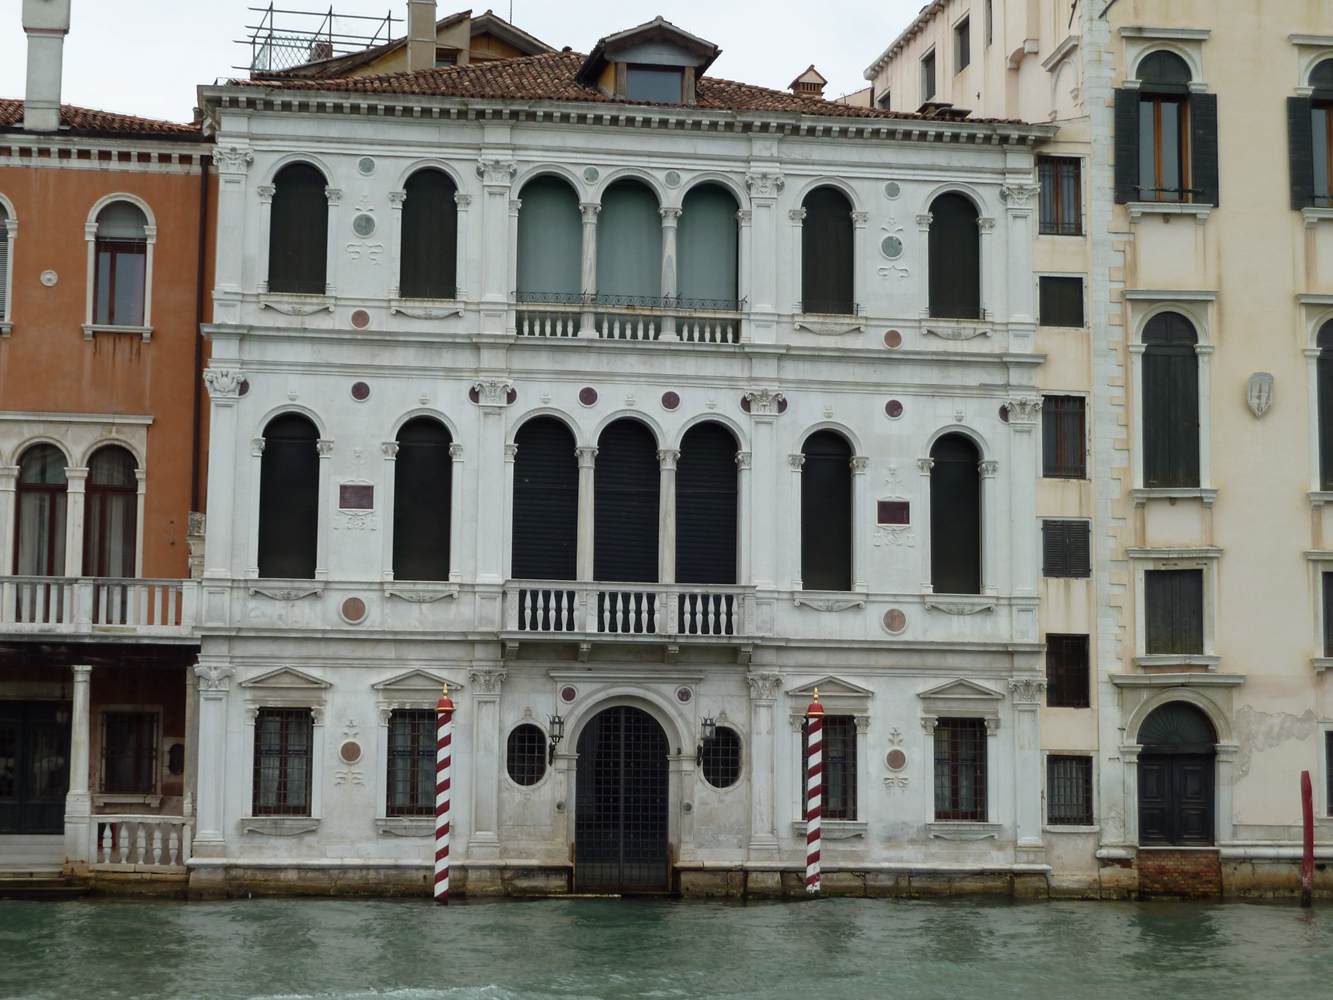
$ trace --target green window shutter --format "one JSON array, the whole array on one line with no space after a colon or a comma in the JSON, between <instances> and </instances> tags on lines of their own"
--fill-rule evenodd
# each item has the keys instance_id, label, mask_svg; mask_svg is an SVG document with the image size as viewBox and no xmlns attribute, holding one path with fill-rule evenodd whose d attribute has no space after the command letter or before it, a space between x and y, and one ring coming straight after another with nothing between
<instances>
[{"instance_id":1,"label":"green window shutter","mask_svg":"<svg viewBox=\"0 0 1333 1000\"><path fill-rule=\"evenodd\" d=\"M1197 93L1191 95L1189 100L1193 175L1191 186L1199 192L1196 196L1200 203L1219 206L1218 132L1217 95Z\"/></svg>"},{"instance_id":2,"label":"green window shutter","mask_svg":"<svg viewBox=\"0 0 1333 1000\"><path fill-rule=\"evenodd\" d=\"M1314 205L1314 163L1312 125L1313 101L1306 97L1288 97L1287 102L1291 199L1291 209L1298 210Z\"/></svg>"},{"instance_id":3,"label":"green window shutter","mask_svg":"<svg viewBox=\"0 0 1333 1000\"><path fill-rule=\"evenodd\" d=\"M1115 202L1120 205L1139 199L1139 91L1122 89L1115 92L1115 130L1114 143L1115 159L1114 188Z\"/></svg>"}]
</instances>

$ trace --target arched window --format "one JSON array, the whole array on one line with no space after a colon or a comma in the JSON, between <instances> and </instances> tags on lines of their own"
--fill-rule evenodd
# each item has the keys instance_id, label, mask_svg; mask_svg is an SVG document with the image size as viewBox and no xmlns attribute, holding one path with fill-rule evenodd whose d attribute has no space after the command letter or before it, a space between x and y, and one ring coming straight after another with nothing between
<instances>
[{"instance_id":1,"label":"arched window","mask_svg":"<svg viewBox=\"0 0 1333 1000\"><path fill-rule=\"evenodd\" d=\"M805 215L802 226L802 312L847 315L855 313L854 294L854 265L852 207L846 196L836 188L825 186L815 188L807 194L802 204Z\"/></svg>"},{"instance_id":2,"label":"arched window","mask_svg":"<svg viewBox=\"0 0 1333 1000\"><path fill-rule=\"evenodd\" d=\"M683 198L678 237L678 296L684 309L735 309L738 296L738 238L737 203L731 192L721 185L706 183L691 189Z\"/></svg>"},{"instance_id":3,"label":"arched window","mask_svg":"<svg viewBox=\"0 0 1333 1000\"><path fill-rule=\"evenodd\" d=\"M934 593L977 594L981 592L982 574L981 569L982 521L979 450L969 438L960 434L948 434L941 437L931 450L930 490L931 494L931 578Z\"/></svg>"},{"instance_id":4,"label":"arched window","mask_svg":"<svg viewBox=\"0 0 1333 1000\"><path fill-rule=\"evenodd\" d=\"M594 578L599 581L654 582L658 579L658 532L660 471L655 436L642 422L623 418L608 425L599 437L595 481Z\"/></svg>"},{"instance_id":5,"label":"arched window","mask_svg":"<svg viewBox=\"0 0 1333 1000\"><path fill-rule=\"evenodd\" d=\"M107 205L98 214L95 247L94 301L93 322L98 325L139 326L144 325L147 248L146 220L141 208L129 202L117 201Z\"/></svg>"},{"instance_id":6,"label":"arched window","mask_svg":"<svg viewBox=\"0 0 1333 1000\"><path fill-rule=\"evenodd\" d=\"M131 453L121 446L109 445L98 449L89 461L85 506L83 574L96 577L127 578L135 577L138 493L137 462Z\"/></svg>"},{"instance_id":7,"label":"arched window","mask_svg":"<svg viewBox=\"0 0 1333 1000\"><path fill-rule=\"evenodd\" d=\"M598 222L597 251L597 290L599 300L615 304L648 305L660 298L662 289L661 220L657 198L650 189L638 181L627 179L612 183L603 193Z\"/></svg>"},{"instance_id":8,"label":"arched window","mask_svg":"<svg viewBox=\"0 0 1333 1000\"><path fill-rule=\"evenodd\" d=\"M326 291L328 220L327 180L318 169L307 163L292 163L280 170L275 178L270 216L268 290L274 292L323 295Z\"/></svg>"},{"instance_id":9,"label":"arched window","mask_svg":"<svg viewBox=\"0 0 1333 1000\"><path fill-rule=\"evenodd\" d=\"M1316 65L1310 75L1311 96L1307 98L1289 98L1290 133L1292 138L1293 196L1296 197L1295 184L1298 172L1303 182L1308 173L1311 190L1295 207L1328 207L1333 204L1333 59L1325 59ZM1309 122L1309 158L1305 154L1305 119Z\"/></svg>"},{"instance_id":10,"label":"arched window","mask_svg":"<svg viewBox=\"0 0 1333 1000\"><path fill-rule=\"evenodd\" d=\"M822 430L809 435L803 446L804 461L801 478L801 578L803 589L811 590L849 591L852 583L852 448L845 438L834 431Z\"/></svg>"},{"instance_id":11,"label":"arched window","mask_svg":"<svg viewBox=\"0 0 1333 1000\"><path fill-rule=\"evenodd\" d=\"M65 573L66 502L67 498L66 461L64 455L53 445L39 444L28 448L20 457L17 487L17 505L15 559L15 573L19 575L46 576L59 576Z\"/></svg>"},{"instance_id":12,"label":"arched window","mask_svg":"<svg viewBox=\"0 0 1333 1000\"><path fill-rule=\"evenodd\" d=\"M566 425L554 417L537 417L522 424L516 435L512 535L512 577L523 580L575 580L577 573L578 495L578 469L575 438Z\"/></svg>"},{"instance_id":13,"label":"arched window","mask_svg":"<svg viewBox=\"0 0 1333 1000\"><path fill-rule=\"evenodd\" d=\"M13 224L4 205L0 202L0 323L10 319L10 282L11 266L10 262Z\"/></svg>"},{"instance_id":14,"label":"arched window","mask_svg":"<svg viewBox=\"0 0 1333 1000\"><path fill-rule=\"evenodd\" d=\"M396 456L393 525L393 573L396 580L440 581L449 579L450 555L452 460L450 454L451 437L447 429L437 420L422 416L407 422L397 434L398 451Z\"/></svg>"},{"instance_id":15,"label":"arched window","mask_svg":"<svg viewBox=\"0 0 1333 1000\"><path fill-rule=\"evenodd\" d=\"M266 578L313 579L316 571L319 506L319 479L318 432L311 420L296 414L283 414L272 419L264 431L265 443L261 463L258 551L259 576Z\"/></svg>"},{"instance_id":16,"label":"arched window","mask_svg":"<svg viewBox=\"0 0 1333 1000\"><path fill-rule=\"evenodd\" d=\"M1142 428L1144 485L1150 488L1195 487L1200 486L1198 361L1196 350L1197 334L1191 322L1179 313L1167 312L1152 317L1144 327L1143 340L1145 347L1142 359Z\"/></svg>"},{"instance_id":17,"label":"arched window","mask_svg":"<svg viewBox=\"0 0 1333 1000\"><path fill-rule=\"evenodd\" d=\"M931 217L928 244L929 288L929 312L932 317L974 319L981 318L981 275L979 213L972 201L963 195L951 192L936 197L929 208Z\"/></svg>"},{"instance_id":18,"label":"arched window","mask_svg":"<svg viewBox=\"0 0 1333 1000\"><path fill-rule=\"evenodd\" d=\"M516 783L522 786L536 785L544 776L547 769L547 749L545 735L539 727L530 723L523 723L511 730L507 740L506 767L509 777Z\"/></svg>"},{"instance_id":19,"label":"arched window","mask_svg":"<svg viewBox=\"0 0 1333 1000\"><path fill-rule=\"evenodd\" d=\"M1333 320L1329 320L1321 328L1315 341L1319 351L1317 366L1318 418L1320 469L1320 490L1325 491L1333 490Z\"/></svg>"},{"instance_id":20,"label":"arched window","mask_svg":"<svg viewBox=\"0 0 1333 1000\"><path fill-rule=\"evenodd\" d=\"M1145 200L1182 201L1188 181L1185 175L1189 143L1188 118L1188 88L1191 78L1189 67L1179 55L1165 51L1154 51L1139 63L1138 74L1142 91L1139 104L1140 195Z\"/></svg>"},{"instance_id":21,"label":"arched window","mask_svg":"<svg viewBox=\"0 0 1333 1000\"><path fill-rule=\"evenodd\" d=\"M414 172L407 180L402 215L399 294L405 298L426 298L453 299L456 294L457 212L456 185L444 171L428 168Z\"/></svg>"},{"instance_id":22,"label":"arched window","mask_svg":"<svg viewBox=\"0 0 1333 1000\"><path fill-rule=\"evenodd\" d=\"M732 584L737 583L737 443L731 432L719 423L705 422L693 426L684 437L677 466L676 491L676 580L681 583Z\"/></svg>"},{"instance_id":23,"label":"arched window","mask_svg":"<svg viewBox=\"0 0 1333 1000\"><path fill-rule=\"evenodd\" d=\"M566 181L554 176L540 176L526 183L520 193L521 206L518 219L517 296L519 302L578 303L582 290L581 279L582 229L578 196Z\"/></svg>"}]
</instances>

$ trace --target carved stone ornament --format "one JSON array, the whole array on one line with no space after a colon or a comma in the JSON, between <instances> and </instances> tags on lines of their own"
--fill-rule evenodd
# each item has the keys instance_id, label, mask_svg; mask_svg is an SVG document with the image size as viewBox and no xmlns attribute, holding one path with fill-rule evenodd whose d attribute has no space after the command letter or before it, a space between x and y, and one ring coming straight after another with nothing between
<instances>
[{"instance_id":1,"label":"carved stone ornament","mask_svg":"<svg viewBox=\"0 0 1333 1000\"><path fill-rule=\"evenodd\" d=\"M980 337L989 336L989 329L982 327L956 325L949 327L939 327L929 326L924 328L923 334L946 340L958 342L969 341Z\"/></svg>"},{"instance_id":2,"label":"carved stone ornament","mask_svg":"<svg viewBox=\"0 0 1333 1000\"><path fill-rule=\"evenodd\" d=\"M925 608L957 616L968 616L980 613L987 613L993 611L995 607L994 602L980 602L974 603L952 602L929 599L924 601Z\"/></svg>"},{"instance_id":3,"label":"carved stone ornament","mask_svg":"<svg viewBox=\"0 0 1333 1000\"><path fill-rule=\"evenodd\" d=\"M1037 185L1024 184L1003 185L1000 190L1000 197L1008 205L1013 208L1023 208L1028 206L1033 198L1038 194L1040 189Z\"/></svg>"},{"instance_id":4,"label":"carved stone ornament","mask_svg":"<svg viewBox=\"0 0 1333 1000\"><path fill-rule=\"evenodd\" d=\"M498 159L489 159L483 158L478 160L476 167L477 176L487 185L507 185L512 182L519 168L515 162Z\"/></svg>"},{"instance_id":5,"label":"carved stone ornament","mask_svg":"<svg viewBox=\"0 0 1333 1000\"><path fill-rule=\"evenodd\" d=\"M873 547L914 547L915 541L915 534L910 525L877 525L872 542Z\"/></svg>"},{"instance_id":6,"label":"carved stone ornament","mask_svg":"<svg viewBox=\"0 0 1333 1000\"><path fill-rule=\"evenodd\" d=\"M995 460L984 460L978 464L979 474L984 478L994 478L998 473L999 463Z\"/></svg>"},{"instance_id":7,"label":"carved stone ornament","mask_svg":"<svg viewBox=\"0 0 1333 1000\"><path fill-rule=\"evenodd\" d=\"M496 695L500 693L503 682L507 679L508 671L484 668L469 670L469 678L477 694L485 694Z\"/></svg>"},{"instance_id":8,"label":"carved stone ornament","mask_svg":"<svg viewBox=\"0 0 1333 1000\"><path fill-rule=\"evenodd\" d=\"M394 314L400 314L409 318L428 320L437 320L463 315L463 310L462 306L446 307L407 306L400 303L391 306L390 312Z\"/></svg>"},{"instance_id":9,"label":"carved stone ornament","mask_svg":"<svg viewBox=\"0 0 1333 1000\"><path fill-rule=\"evenodd\" d=\"M865 600L853 599L832 599L810 598L797 595L793 600L796 607L807 607L812 610L824 613L834 613L856 608L864 608L866 604Z\"/></svg>"},{"instance_id":10,"label":"carved stone ornament","mask_svg":"<svg viewBox=\"0 0 1333 1000\"><path fill-rule=\"evenodd\" d=\"M1011 398L1006 401L1010 424L1033 424L1039 419L1042 405L1041 396L1021 396Z\"/></svg>"},{"instance_id":11,"label":"carved stone ornament","mask_svg":"<svg viewBox=\"0 0 1333 1000\"><path fill-rule=\"evenodd\" d=\"M282 302L263 300L260 307L270 309L283 315L296 317L313 315L325 311L330 312L334 311L334 305L330 302L307 303L293 302Z\"/></svg>"},{"instance_id":12,"label":"carved stone ornament","mask_svg":"<svg viewBox=\"0 0 1333 1000\"><path fill-rule=\"evenodd\" d=\"M779 674L761 673L749 673L745 676L750 688L751 698L755 700L774 700L781 689L782 678Z\"/></svg>"},{"instance_id":13,"label":"carved stone ornament","mask_svg":"<svg viewBox=\"0 0 1333 1000\"><path fill-rule=\"evenodd\" d=\"M782 392L772 391L764 388L743 393L743 397L749 404L749 412L753 415L775 416L780 414L784 408L785 398Z\"/></svg>"},{"instance_id":14,"label":"carved stone ornament","mask_svg":"<svg viewBox=\"0 0 1333 1000\"><path fill-rule=\"evenodd\" d=\"M1271 407L1274 397L1274 376L1267 372L1255 372L1249 376L1247 388L1247 401L1252 414L1257 418L1262 418Z\"/></svg>"},{"instance_id":15,"label":"carved stone ornament","mask_svg":"<svg viewBox=\"0 0 1333 1000\"><path fill-rule=\"evenodd\" d=\"M785 179L781 174L753 173L746 176L746 185L753 197L775 197L785 189Z\"/></svg>"},{"instance_id":16,"label":"carved stone ornament","mask_svg":"<svg viewBox=\"0 0 1333 1000\"><path fill-rule=\"evenodd\" d=\"M1008 682L1008 686L1011 692L1012 700L1017 704L1039 704L1047 682L1042 678L1011 678Z\"/></svg>"},{"instance_id":17,"label":"carved stone ornament","mask_svg":"<svg viewBox=\"0 0 1333 1000\"><path fill-rule=\"evenodd\" d=\"M794 321L795 328L802 329L821 337L838 337L853 333L864 332L866 324L855 319L849 320L818 321L807 318L801 318Z\"/></svg>"},{"instance_id":18,"label":"carved stone ornament","mask_svg":"<svg viewBox=\"0 0 1333 1000\"><path fill-rule=\"evenodd\" d=\"M409 589L408 588L386 588L385 593L386 597L399 599L414 604L432 604L448 599L458 599L458 589Z\"/></svg>"},{"instance_id":19,"label":"carved stone ornament","mask_svg":"<svg viewBox=\"0 0 1333 1000\"><path fill-rule=\"evenodd\" d=\"M512 381L497 379L492 380L475 382L472 387L478 397L478 404L487 407L503 407L509 405L511 394L514 387Z\"/></svg>"},{"instance_id":20,"label":"carved stone ornament","mask_svg":"<svg viewBox=\"0 0 1333 1000\"><path fill-rule=\"evenodd\" d=\"M255 158L250 150L234 146L217 148L214 152L214 160L220 172L231 173L245 173Z\"/></svg>"},{"instance_id":21,"label":"carved stone ornament","mask_svg":"<svg viewBox=\"0 0 1333 1000\"><path fill-rule=\"evenodd\" d=\"M241 383L244 379L243 373L237 369L215 368L208 368L202 373L211 398L235 398L239 396Z\"/></svg>"},{"instance_id":22,"label":"carved stone ornament","mask_svg":"<svg viewBox=\"0 0 1333 1000\"><path fill-rule=\"evenodd\" d=\"M229 687L230 679L234 674L234 668L226 664L203 662L197 664L194 668L200 690L211 691L226 691Z\"/></svg>"},{"instance_id":23,"label":"carved stone ornament","mask_svg":"<svg viewBox=\"0 0 1333 1000\"><path fill-rule=\"evenodd\" d=\"M332 528L338 531L373 531L378 529L378 520L373 510L340 510L336 512L336 518Z\"/></svg>"},{"instance_id":24,"label":"carved stone ornament","mask_svg":"<svg viewBox=\"0 0 1333 1000\"><path fill-rule=\"evenodd\" d=\"M311 596L317 595L321 592L319 588L309 588L279 589L263 587L253 587L249 589L250 596L263 596L275 601L286 602L293 602Z\"/></svg>"}]
</instances>

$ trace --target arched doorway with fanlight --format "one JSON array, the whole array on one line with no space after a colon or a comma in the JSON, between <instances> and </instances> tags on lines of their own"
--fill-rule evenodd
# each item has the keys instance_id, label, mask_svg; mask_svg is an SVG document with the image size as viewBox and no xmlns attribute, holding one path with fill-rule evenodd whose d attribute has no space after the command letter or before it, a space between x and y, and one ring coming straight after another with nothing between
<instances>
[{"instance_id":1,"label":"arched doorway with fanlight","mask_svg":"<svg viewBox=\"0 0 1333 1000\"><path fill-rule=\"evenodd\" d=\"M652 714L634 705L613 705L594 714L580 730L577 742L574 855L576 892L664 893L670 889L670 799L669 740L662 726Z\"/></svg>"},{"instance_id":2,"label":"arched doorway with fanlight","mask_svg":"<svg viewBox=\"0 0 1333 1000\"><path fill-rule=\"evenodd\" d=\"M1137 740L1141 747L1137 765L1139 843L1144 846L1212 846L1215 840L1216 751L1217 737L1213 724L1201 709L1185 701L1169 701L1150 712L1140 726Z\"/></svg>"}]
</instances>

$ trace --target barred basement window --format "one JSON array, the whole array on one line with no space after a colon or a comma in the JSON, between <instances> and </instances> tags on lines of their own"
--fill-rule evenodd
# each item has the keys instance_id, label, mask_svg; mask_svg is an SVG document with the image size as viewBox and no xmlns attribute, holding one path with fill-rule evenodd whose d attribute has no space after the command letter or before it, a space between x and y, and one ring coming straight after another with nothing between
<instances>
[{"instance_id":1,"label":"barred basement window","mask_svg":"<svg viewBox=\"0 0 1333 1000\"><path fill-rule=\"evenodd\" d=\"M313 731L311 711L307 708L293 709L259 709L255 722L254 770L253 779L253 815L309 816L311 812L311 763L313 752Z\"/></svg>"},{"instance_id":2,"label":"barred basement window","mask_svg":"<svg viewBox=\"0 0 1333 1000\"><path fill-rule=\"evenodd\" d=\"M1092 758L1088 756L1064 756L1050 755L1047 759L1047 822L1051 825L1087 826L1093 825L1092 790Z\"/></svg>"},{"instance_id":3,"label":"barred basement window","mask_svg":"<svg viewBox=\"0 0 1333 1000\"><path fill-rule=\"evenodd\" d=\"M540 728L532 724L521 724L513 729L508 736L506 768L510 778L519 785L526 786L534 785L544 777L547 767L546 744L545 736Z\"/></svg>"},{"instance_id":4,"label":"barred basement window","mask_svg":"<svg viewBox=\"0 0 1333 1000\"><path fill-rule=\"evenodd\" d=\"M718 725L715 730L713 739L703 744L701 767L704 778L714 788L725 788L733 786L739 778L741 767L741 743L739 735L733 728Z\"/></svg>"},{"instance_id":5,"label":"barred basement window","mask_svg":"<svg viewBox=\"0 0 1333 1000\"><path fill-rule=\"evenodd\" d=\"M1040 192L1040 209L1039 232L1044 235L1077 236L1082 234L1081 201L1081 163L1079 159L1070 157L1038 157L1038 169Z\"/></svg>"},{"instance_id":6,"label":"barred basement window","mask_svg":"<svg viewBox=\"0 0 1333 1000\"><path fill-rule=\"evenodd\" d=\"M1087 479L1086 460L1086 401L1082 396L1044 396L1042 407L1043 441L1043 478Z\"/></svg>"},{"instance_id":7,"label":"barred basement window","mask_svg":"<svg viewBox=\"0 0 1333 1000\"><path fill-rule=\"evenodd\" d=\"M1047 634L1046 643L1047 707L1086 708L1090 707L1090 670L1089 639L1088 635L1067 635Z\"/></svg>"},{"instance_id":8,"label":"barred basement window","mask_svg":"<svg viewBox=\"0 0 1333 1000\"><path fill-rule=\"evenodd\" d=\"M105 793L138 794L153 794L156 790L157 761L158 747L157 714L149 712L106 712L103 717L102 748L102 772L101 791Z\"/></svg>"},{"instance_id":9,"label":"barred basement window","mask_svg":"<svg viewBox=\"0 0 1333 1000\"><path fill-rule=\"evenodd\" d=\"M1204 652L1203 604L1203 570L1153 570L1145 572L1145 646L1147 654L1200 655Z\"/></svg>"},{"instance_id":10,"label":"barred basement window","mask_svg":"<svg viewBox=\"0 0 1333 1000\"><path fill-rule=\"evenodd\" d=\"M1040 276L1039 281L1039 325L1052 327L1083 328L1085 324L1083 278L1079 276Z\"/></svg>"},{"instance_id":11,"label":"barred basement window","mask_svg":"<svg viewBox=\"0 0 1333 1000\"><path fill-rule=\"evenodd\" d=\"M388 730L387 790L386 816L402 816L430 816L434 814L435 796L434 776L436 749L436 713L428 709L393 710L390 715Z\"/></svg>"},{"instance_id":12,"label":"barred basement window","mask_svg":"<svg viewBox=\"0 0 1333 1000\"><path fill-rule=\"evenodd\" d=\"M854 821L857 817L857 755L855 717L851 716L825 716L823 723L823 753L824 771L822 815L824 819ZM808 743L805 722L802 726L802 815L804 815L804 797L808 772Z\"/></svg>"},{"instance_id":13,"label":"barred basement window","mask_svg":"<svg viewBox=\"0 0 1333 1000\"><path fill-rule=\"evenodd\" d=\"M1091 576L1090 555L1090 522L1078 520L1046 520L1042 522L1043 545L1043 576L1050 578L1086 578Z\"/></svg>"},{"instance_id":14,"label":"barred basement window","mask_svg":"<svg viewBox=\"0 0 1333 1000\"><path fill-rule=\"evenodd\" d=\"M987 733L984 720L973 718L942 718L937 720L934 736L934 767L935 817L937 821L987 821Z\"/></svg>"}]
</instances>

